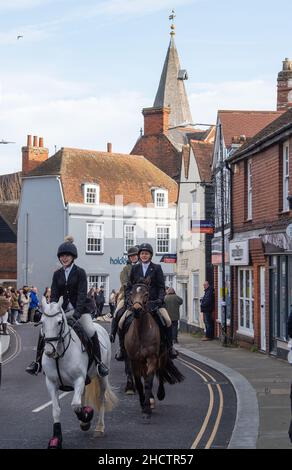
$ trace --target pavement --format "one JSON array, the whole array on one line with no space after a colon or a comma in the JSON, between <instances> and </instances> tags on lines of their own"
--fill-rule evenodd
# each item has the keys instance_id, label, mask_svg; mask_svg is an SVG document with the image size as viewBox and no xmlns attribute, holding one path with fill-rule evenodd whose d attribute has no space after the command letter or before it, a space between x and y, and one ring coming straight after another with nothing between
<instances>
[{"instance_id":1,"label":"pavement","mask_svg":"<svg viewBox=\"0 0 292 470\"><path fill-rule=\"evenodd\" d=\"M291 418L290 403L291 366L288 362L256 351L252 351L244 348L231 346L225 347L216 339L209 341L202 341L202 336L199 334L179 333L178 339L179 343L174 346L181 353L221 372L233 385L237 398L237 416L232 436L229 445L229 449L291 449L292 445L289 440L288 433ZM0 335L0 360L9 347L9 336ZM110 322L109 318L103 319Z\"/></svg>"}]
</instances>

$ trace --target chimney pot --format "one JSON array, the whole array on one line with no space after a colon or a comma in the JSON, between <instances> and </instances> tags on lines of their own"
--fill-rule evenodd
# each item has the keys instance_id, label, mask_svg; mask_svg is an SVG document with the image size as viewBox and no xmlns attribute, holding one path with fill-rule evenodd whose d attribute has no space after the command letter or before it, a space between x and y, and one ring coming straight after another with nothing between
<instances>
[{"instance_id":1,"label":"chimney pot","mask_svg":"<svg viewBox=\"0 0 292 470\"><path fill-rule=\"evenodd\" d=\"M32 136L31 135L27 135L27 145L28 147L32 145Z\"/></svg>"},{"instance_id":2,"label":"chimney pot","mask_svg":"<svg viewBox=\"0 0 292 470\"><path fill-rule=\"evenodd\" d=\"M107 151L108 153L112 153L112 143L107 143Z\"/></svg>"},{"instance_id":3,"label":"chimney pot","mask_svg":"<svg viewBox=\"0 0 292 470\"><path fill-rule=\"evenodd\" d=\"M39 137L35 136L33 138L33 146L36 147L38 146L38 138Z\"/></svg>"},{"instance_id":4,"label":"chimney pot","mask_svg":"<svg viewBox=\"0 0 292 470\"><path fill-rule=\"evenodd\" d=\"M43 137L40 137L39 140L39 147L43 147Z\"/></svg>"}]
</instances>

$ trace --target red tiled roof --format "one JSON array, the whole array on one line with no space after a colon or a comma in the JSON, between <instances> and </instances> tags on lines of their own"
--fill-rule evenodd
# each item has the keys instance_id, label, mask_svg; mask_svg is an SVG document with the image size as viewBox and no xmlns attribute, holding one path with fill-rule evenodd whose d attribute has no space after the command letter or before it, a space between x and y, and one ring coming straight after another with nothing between
<instances>
[{"instance_id":1,"label":"red tiled roof","mask_svg":"<svg viewBox=\"0 0 292 470\"><path fill-rule=\"evenodd\" d=\"M122 195L124 205L131 204L139 204L142 206L153 203L151 188L156 187L162 187L168 189L169 193L168 198L170 203L175 203L177 199L177 185L173 180L154 165L142 156L123 154L103 152L71 148L63 148L27 175L28 176L60 175L64 192L65 201L73 203L83 203L84 199L82 184L87 183L95 183L100 185L100 202L112 205L115 205L115 195Z\"/></svg>"},{"instance_id":2,"label":"red tiled roof","mask_svg":"<svg viewBox=\"0 0 292 470\"><path fill-rule=\"evenodd\" d=\"M227 148L231 145L233 136L245 135L247 139L249 139L277 118L283 114L283 111L251 111L229 110L218 110L218 116L222 125L222 132L224 139L225 145Z\"/></svg>"}]
</instances>

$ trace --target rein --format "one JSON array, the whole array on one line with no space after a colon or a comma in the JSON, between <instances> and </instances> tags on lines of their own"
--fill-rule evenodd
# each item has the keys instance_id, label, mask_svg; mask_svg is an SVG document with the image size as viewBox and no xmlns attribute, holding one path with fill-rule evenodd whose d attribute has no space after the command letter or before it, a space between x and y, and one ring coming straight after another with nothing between
<instances>
[{"instance_id":1,"label":"rein","mask_svg":"<svg viewBox=\"0 0 292 470\"><path fill-rule=\"evenodd\" d=\"M64 318L63 316L62 320L60 327L60 330L58 335L54 337L46 337L44 338L44 342L49 344L53 347L53 352L56 353L57 351L55 347L51 342L56 341L61 344L63 348L63 352L61 354L57 353L58 355L54 359L57 361L64 356L71 343L71 340L73 340L71 333L71 329L67 323L68 328L68 332L64 335L63 334L65 330L65 322ZM60 313L60 312L55 313L57 314L51 315L47 315L45 312L44 315L50 318L50 317L54 317ZM67 336L69 336L69 340L67 346L65 346L65 340ZM62 310L62 317L63 315L64 317L64 312Z\"/></svg>"}]
</instances>

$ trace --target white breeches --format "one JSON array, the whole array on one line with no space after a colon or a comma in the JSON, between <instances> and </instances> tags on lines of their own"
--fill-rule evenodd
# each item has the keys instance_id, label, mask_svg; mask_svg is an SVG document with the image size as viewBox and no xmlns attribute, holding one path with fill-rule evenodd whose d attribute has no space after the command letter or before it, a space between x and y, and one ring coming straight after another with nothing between
<instances>
[{"instance_id":1,"label":"white breeches","mask_svg":"<svg viewBox=\"0 0 292 470\"><path fill-rule=\"evenodd\" d=\"M165 321L166 322L166 326L168 327L172 325L172 322L166 309L165 308L161 308L160 307L159 312ZM126 310L124 314L122 316L118 325L121 330L125 321L125 320L132 312L128 310Z\"/></svg>"},{"instance_id":2,"label":"white breeches","mask_svg":"<svg viewBox=\"0 0 292 470\"><path fill-rule=\"evenodd\" d=\"M94 334L95 334L96 330L96 329L92 320L92 318L90 314L82 314L79 320L78 320L81 325L84 329L86 333L91 339ZM73 315L74 311L75 310L69 310L65 312L67 318L71 317Z\"/></svg>"}]
</instances>

